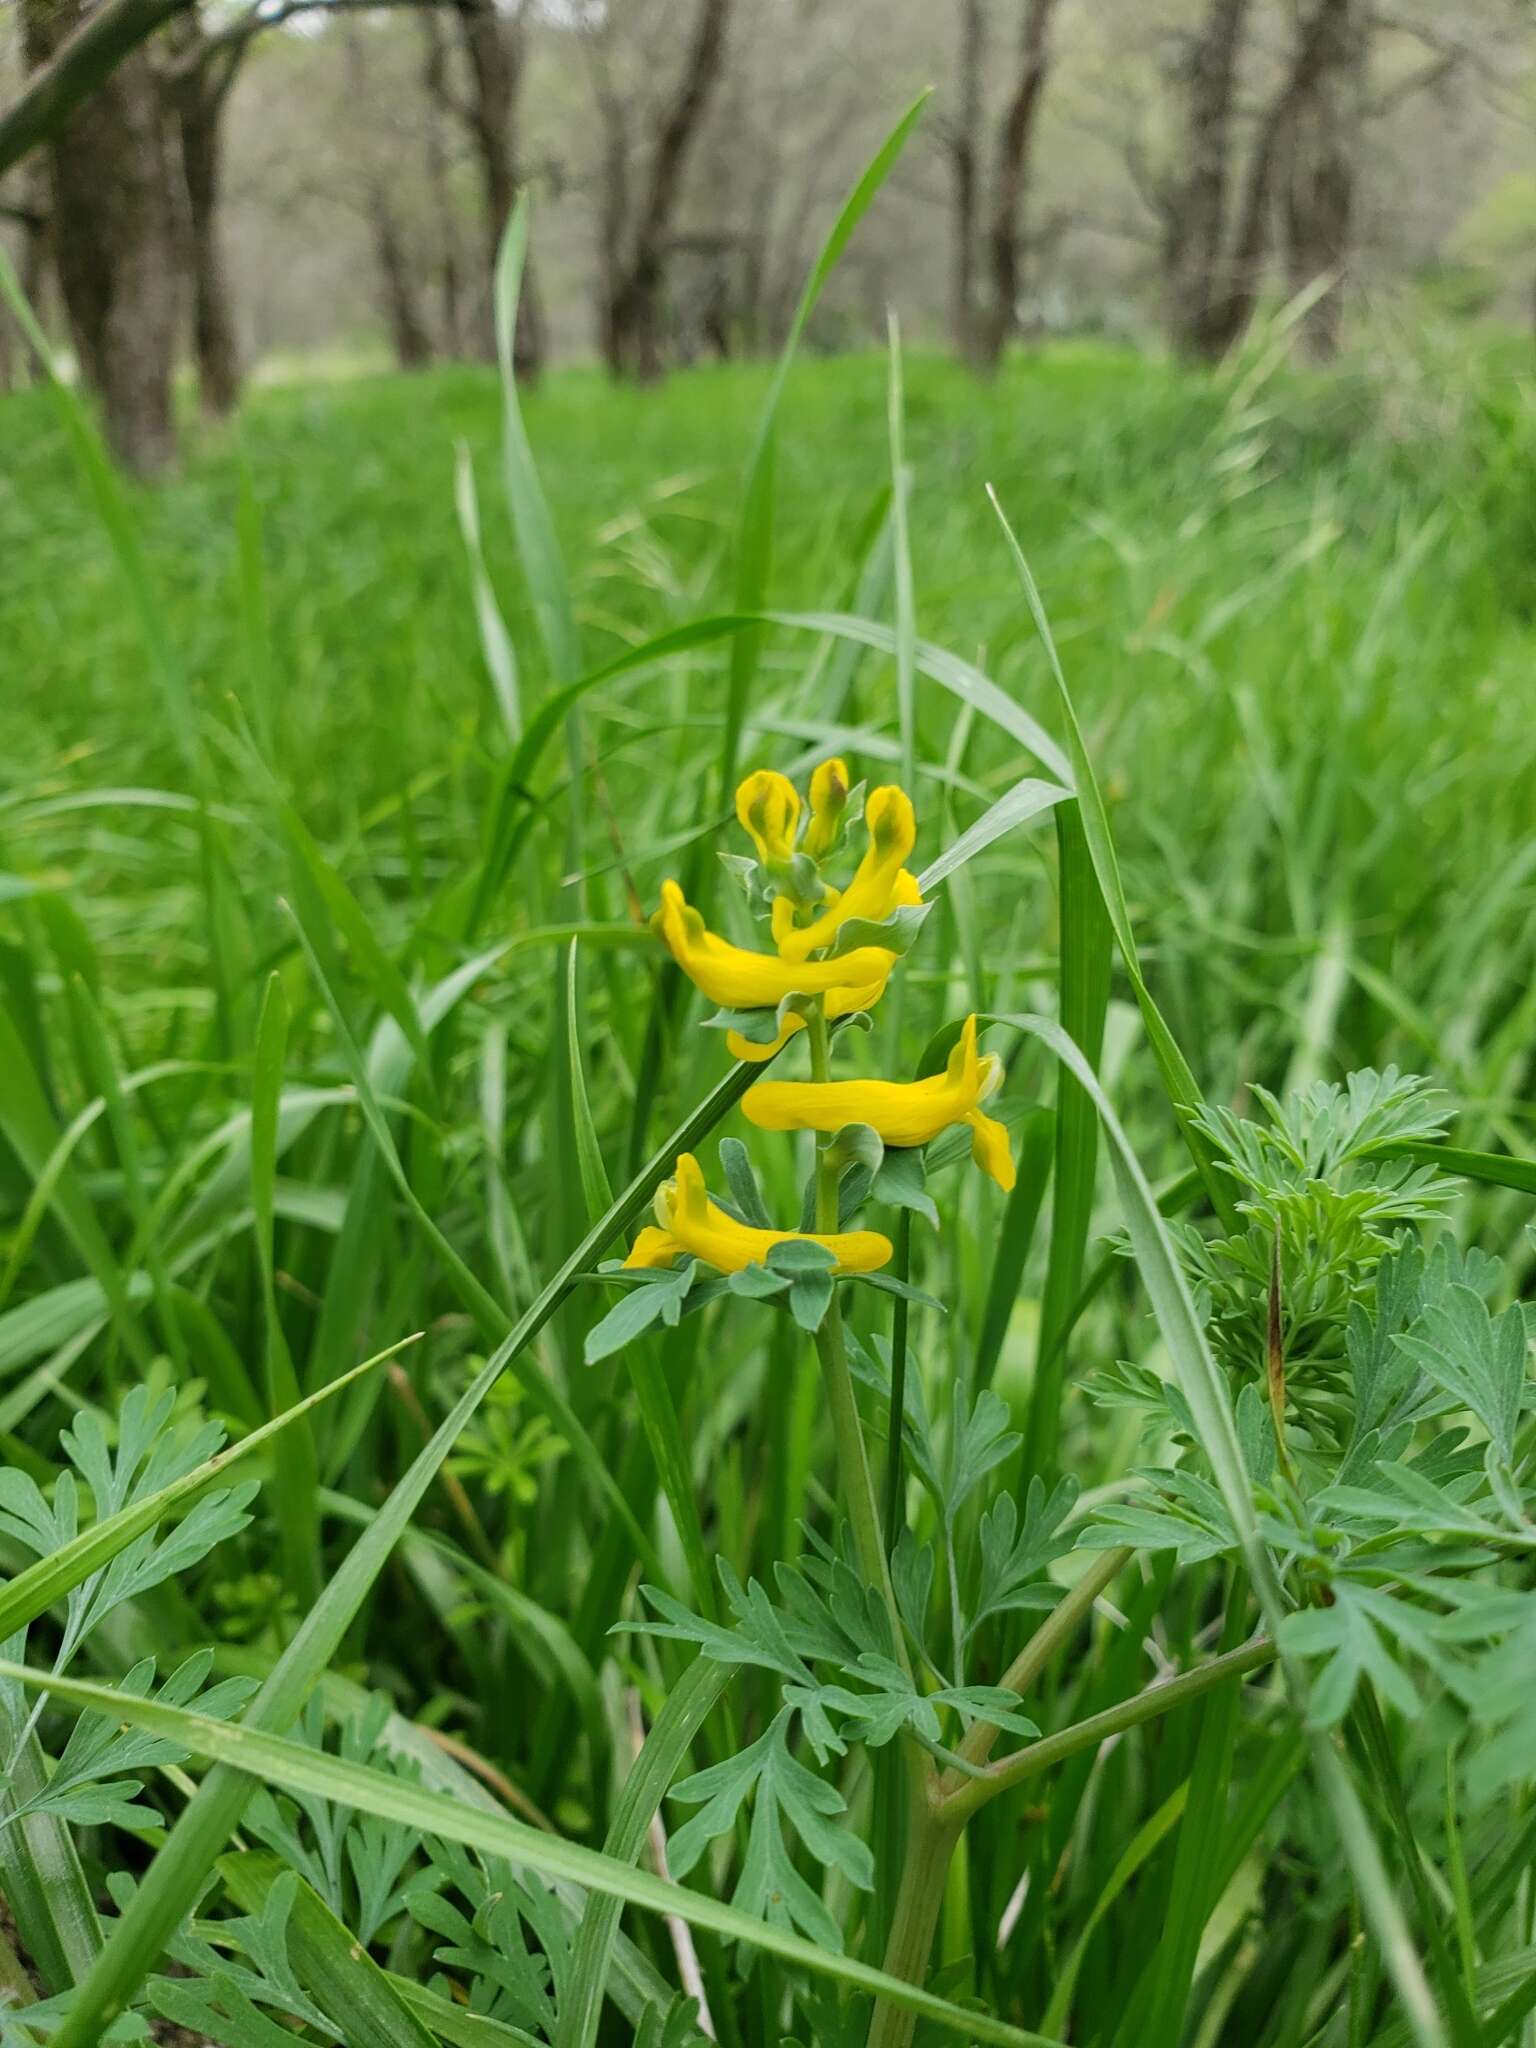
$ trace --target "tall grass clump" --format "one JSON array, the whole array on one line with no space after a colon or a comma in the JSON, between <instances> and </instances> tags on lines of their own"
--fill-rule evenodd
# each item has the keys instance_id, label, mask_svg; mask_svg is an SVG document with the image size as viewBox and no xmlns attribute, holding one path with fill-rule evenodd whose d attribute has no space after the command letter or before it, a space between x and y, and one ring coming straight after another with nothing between
<instances>
[{"instance_id":1,"label":"tall grass clump","mask_svg":"<svg viewBox=\"0 0 1536 2048\"><path fill-rule=\"evenodd\" d=\"M1275 331L1213 379L1079 344L1013 363L986 393L922 355L797 361L823 285L917 119L902 120L835 222L780 364L695 373L642 402L572 370L527 404L504 373L260 394L241 432L153 500L120 485L66 385L10 402L17 461L0 508L9 741L0 796L0 1751L0 2039L355 2044L999 2043L1347 2048L1524 2043L1536 2018L1531 1146L1536 869L1529 832L1531 607L1519 564L1531 412L1494 351L1423 390L1398 363L1322 382L1285 371ZM513 333L526 221L518 215L497 278L501 335Z\"/></svg>"}]
</instances>

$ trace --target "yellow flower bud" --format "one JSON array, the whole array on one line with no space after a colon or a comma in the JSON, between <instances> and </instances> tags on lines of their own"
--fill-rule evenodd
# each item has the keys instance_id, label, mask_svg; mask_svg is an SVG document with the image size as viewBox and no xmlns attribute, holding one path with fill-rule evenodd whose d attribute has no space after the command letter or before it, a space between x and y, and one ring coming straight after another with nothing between
<instances>
[{"instance_id":1,"label":"yellow flower bud","mask_svg":"<svg viewBox=\"0 0 1536 2048\"><path fill-rule=\"evenodd\" d=\"M801 810L801 797L786 777L776 771L758 770L743 779L736 793L736 818L753 840L761 863L770 868L784 867L795 852L795 835Z\"/></svg>"},{"instance_id":2,"label":"yellow flower bud","mask_svg":"<svg viewBox=\"0 0 1536 2048\"><path fill-rule=\"evenodd\" d=\"M853 919L883 921L900 902L921 900L915 881L904 865L915 844L915 817L909 796L892 784L873 791L865 806L865 820L869 833L869 845L847 890L809 925L788 931L779 941L782 954L788 959L802 959L832 943L841 926Z\"/></svg>"},{"instance_id":3,"label":"yellow flower bud","mask_svg":"<svg viewBox=\"0 0 1536 2048\"><path fill-rule=\"evenodd\" d=\"M820 764L812 774L809 793L810 821L802 849L814 860L821 860L834 848L841 828L842 818L850 791L850 781L846 763L840 758L833 758Z\"/></svg>"}]
</instances>

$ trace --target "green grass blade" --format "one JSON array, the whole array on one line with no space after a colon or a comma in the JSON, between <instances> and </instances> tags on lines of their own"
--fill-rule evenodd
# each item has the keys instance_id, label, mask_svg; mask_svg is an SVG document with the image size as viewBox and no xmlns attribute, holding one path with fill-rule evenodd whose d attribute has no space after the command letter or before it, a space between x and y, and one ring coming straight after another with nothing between
<instances>
[{"instance_id":1,"label":"green grass blade","mask_svg":"<svg viewBox=\"0 0 1536 2048\"><path fill-rule=\"evenodd\" d=\"M593 1116L582 1054L583 1033L573 1028L566 1031L567 1075L570 1098L570 1116L574 1133L580 1184L589 1220L611 1208L612 1193ZM573 1025L582 1016L578 980L578 940L572 938L566 952L566 1012Z\"/></svg>"},{"instance_id":2,"label":"green grass blade","mask_svg":"<svg viewBox=\"0 0 1536 2048\"><path fill-rule=\"evenodd\" d=\"M698 1495L673 1396L661 1366L656 1340L647 1338L626 1346L623 1355L660 1482L684 1548L695 1602L706 1616L715 1612L715 1574L703 1533ZM581 1051L584 1032L565 1031L572 1125L582 1190L589 1218L611 1208L611 1191L593 1119ZM580 1015L577 980L577 941L573 939L567 952L566 1012L573 1021Z\"/></svg>"},{"instance_id":3,"label":"green grass blade","mask_svg":"<svg viewBox=\"0 0 1536 2048\"><path fill-rule=\"evenodd\" d=\"M1073 1994L1089 1947L1105 1915L1147 1860L1153 1855L1184 1812L1190 1786L1186 1780L1158 1807L1131 1839L1117 1861L1058 1972L1052 1996L1043 2019L1043 2027L1060 2032L1067 2028L1071 2015Z\"/></svg>"},{"instance_id":4,"label":"green grass blade","mask_svg":"<svg viewBox=\"0 0 1536 2048\"><path fill-rule=\"evenodd\" d=\"M1045 811L1071 799L1069 790L1034 777L1022 778L929 864L917 878L925 897L995 841Z\"/></svg>"},{"instance_id":5,"label":"green grass blade","mask_svg":"<svg viewBox=\"0 0 1536 2048\"><path fill-rule=\"evenodd\" d=\"M434 2034L401 1998L392 1981L317 1894L300 1879L286 1922L287 1957L300 1984L336 2027L349 2048L433 2048ZM246 1914L258 1915L285 1867L278 1857L255 1851L221 1857L217 1870L231 1896Z\"/></svg>"},{"instance_id":6,"label":"green grass blade","mask_svg":"<svg viewBox=\"0 0 1536 2048\"><path fill-rule=\"evenodd\" d=\"M566 568L524 426L514 370L514 342L529 230L529 207L525 193L514 208L499 247L494 283L495 325L503 404L503 460L506 495L537 625L553 680L566 685L581 673L580 652Z\"/></svg>"},{"instance_id":7,"label":"green grass blade","mask_svg":"<svg viewBox=\"0 0 1536 2048\"><path fill-rule=\"evenodd\" d=\"M521 735L523 724L516 654L485 562L472 456L467 443L461 440L456 451L455 501L458 520L469 565L474 606L485 665L510 744L515 746Z\"/></svg>"},{"instance_id":8,"label":"green grass blade","mask_svg":"<svg viewBox=\"0 0 1536 2048\"><path fill-rule=\"evenodd\" d=\"M101 1287L127 1348L140 1365L147 1367L151 1354L129 1297L128 1286L94 1206L68 1162L68 1148L60 1152L63 1139L30 1056L9 1010L0 1004L0 1131L34 1181L49 1175L52 1208L74 1246Z\"/></svg>"},{"instance_id":9,"label":"green grass blade","mask_svg":"<svg viewBox=\"0 0 1536 2048\"><path fill-rule=\"evenodd\" d=\"M410 1781L270 1734L259 1728L219 1721L153 1700L130 1697L106 1686L50 1675L0 1661L0 1677L45 1687L53 1694L163 1736L237 1776L326 1800L509 1860L549 1878L563 1878L654 1913L675 1916L707 1931L860 1991L874 1992L964 2039L1006 2048L1060 2048L1062 2044L980 2012L964 2011L947 2000L710 1898L501 1814L484 1811ZM90 2038L79 2030L84 2000L77 2001L56 2041L63 2048Z\"/></svg>"},{"instance_id":10,"label":"green grass blade","mask_svg":"<svg viewBox=\"0 0 1536 2048\"><path fill-rule=\"evenodd\" d=\"M1060 1437L1060 1413L1067 1358L1062 1335L1080 1292L1095 1190L1098 1120L1095 1105L1068 1072L1059 1070L1051 1231L1023 1456L1025 1475L1051 1475L1056 1468ZM1078 801L1055 808L1059 864L1059 1013L1063 1029L1095 1071L1099 1065L1110 989L1111 929L1089 854Z\"/></svg>"},{"instance_id":11,"label":"green grass blade","mask_svg":"<svg viewBox=\"0 0 1536 2048\"><path fill-rule=\"evenodd\" d=\"M1054 679L1067 730L1070 779L1077 794L1086 844L1113 932L1132 983L1164 1085L1215 1212L1235 1228L1236 1213L1232 1193L1214 1167L1210 1146L1190 1121L1203 1100L1199 1086L1149 990L1143 975L1107 813L1034 577L994 491L987 490L1000 523Z\"/></svg>"},{"instance_id":12,"label":"green grass blade","mask_svg":"<svg viewBox=\"0 0 1536 2048\"><path fill-rule=\"evenodd\" d=\"M294 863L295 894L306 897L306 919L312 933L318 927L321 908L346 944L354 971L365 980L371 993L397 1024L415 1054L422 1076L430 1086L431 1067L425 1038L417 1008L401 970L387 952L354 895L324 855L292 806L280 801L277 814Z\"/></svg>"},{"instance_id":13,"label":"green grass blade","mask_svg":"<svg viewBox=\"0 0 1536 2048\"><path fill-rule=\"evenodd\" d=\"M21 1939L50 1992L65 1992L88 1971L102 1951L103 1937L90 1886L85 1876L70 1827L57 1814L33 1813L0 1831L0 1885L12 1910ZM36 1797L50 1774L35 1731L27 1734L11 1768L10 1789L18 1803ZM10 1727L8 1715L0 1708L0 1731L8 1753L19 1731Z\"/></svg>"},{"instance_id":14,"label":"green grass blade","mask_svg":"<svg viewBox=\"0 0 1536 2048\"><path fill-rule=\"evenodd\" d=\"M237 517L239 611L246 672L246 712L265 759L273 762L274 737L273 696L275 665L261 517L246 450L242 445L239 455Z\"/></svg>"},{"instance_id":15,"label":"green grass blade","mask_svg":"<svg viewBox=\"0 0 1536 2048\"><path fill-rule=\"evenodd\" d=\"M809 274L782 349L757 428L737 520L733 577L733 608L739 614L757 613L765 604L771 565L773 510L779 408L790 369L806 325L824 287L854 231L900 155L923 110L928 94L926 90L906 110L873 156L840 211ZM759 657L761 633L750 629L732 642L718 788L720 804L727 803L737 778L741 737Z\"/></svg>"},{"instance_id":16,"label":"green grass blade","mask_svg":"<svg viewBox=\"0 0 1536 2048\"><path fill-rule=\"evenodd\" d=\"M626 1779L603 1843L603 1854L623 1864L637 1863L651 1822L699 1730L735 1674L728 1668L698 1657L672 1689ZM573 1948L568 1986L562 2001L555 2048L595 2048L610 1963L624 1903L616 1895L590 1893Z\"/></svg>"},{"instance_id":17,"label":"green grass blade","mask_svg":"<svg viewBox=\"0 0 1536 2048\"><path fill-rule=\"evenodd\" d=\"M1536 1162L1507 1154L1494 1154L1431 1143L1399 1141L1381 1147L1377 1156L1410 1158L1419 1163L1434 1166L1445 1173L1536 1196Z\"/></svg>"},{"instance_id":18,"label":"green grass blade","mask_svg":"<svg viewBox=\"0 0 1536 2048\"><path fill-rule=\"evenodd\" d=\"M887 313L889 361L887 415L891 473L892 558L894 577L897 698L901 785L911 793L915 787L915 654L916 632L915 598L908 523L909 478L904 453L904 401L900 335L897 314L892 307Z\"/></svg>"},{"instance_id":19,"label":"green grass blade","mask_svg":"<svg viewBox=\"0 0 1536 2048\"><path fill-rule=\"evenodd\" d=\"M1054 1148L1055 1111L1043 1106L1032 1109L1020 1127L1016 1184L1008 1199L998 1240L977 1344L975 1382L978 1390L991 1384L1019 1290L1052 1167Z\"/></svg>"},{"instance_id":20,"label":"green grass blade","mask_svg":"<svg viewBox=\"0 0 1536 2048\"><path fill-rule=\"evenodd\" d=\"M1150 1990L1145 2010L1133 1999L1119 2037L1127 2048L1144 2039L1180 2039L1201 1937L1219 1895L1212 1883L1221 1863L1233 1752L1240 1715L1242 1685L1237 1681L1214 1690L1201 1705L1189 1781L1190 1793L1167 1885L1167 1903L1150 1973ZM1238 1574L1227 1589L1227 1617L1219 1647L1222 1653L1240 1646L1247 1596Z\"/></svg>"},{"instance_id":21,"label":"green grass blade","mask_svg":"<svg viewBox=\"0 0 1536 2048\"><path fill-rule=\"evenodd\" d=\"M289 1024L288 1005L279 974L270 975L259 1017L254 1065L251 1135L251 1182L255 1240L263 1294L265 1394L268 1415L293 1415L296 1424L283 1456L276 1461L273 1487L288 1587L301 1607L312 1605L320 1590L321 1574L317 1505L318 1468L314 1441L278 1311L275 1282L273 1191L276 1168L277 1131Z\"/></svg>"}]
</instances>

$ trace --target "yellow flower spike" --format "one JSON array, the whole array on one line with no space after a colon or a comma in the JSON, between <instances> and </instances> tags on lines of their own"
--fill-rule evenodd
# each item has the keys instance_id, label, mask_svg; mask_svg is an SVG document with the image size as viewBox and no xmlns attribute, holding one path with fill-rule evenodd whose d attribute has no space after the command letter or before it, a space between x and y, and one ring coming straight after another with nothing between
<instances>
[{"instance_id":1,"label":"yellow flower spike","mask_svg":"<svg viewBox=\"0 0 1536 2048\"><path fill-rule=\"evenodd\" d=\"M652 920L652 928L667 946L677 964L707 997L725 1008L772 1008L790 994L815 994L846 985L865 985L884 980L892 955L885 948L861 947L835 961L811 962L758 953L736 946L708 930L700 913L688 905L679 884L670 879L662 884L661 905Z\"/></svg>"},{"instance_id":2,"label":"yellow flower spike","mask_svg":"<svg viewBox=\"0 0 1536 2048\"><path fill-rule=\"evenodd\" d=\"M865 817L870 843L850 884L834 904L807 926L788 932L780 942L785 958L802 959L833 942L839 928L853 918L881 921L902 901L919 900L915 879L905 872L905 863L915 844L915 816L909 796L897 786L889 785L873 791L866 804Z\"/></svg>"},{"instance_id":3,"label":"yellow flower spike","mask_svg":"<svg viewBox=\"0 0 1536 2048\"><path fill-rule=\"evenodd\" d=\"M824 1234L767 1230L742 1224L710 1200L697 1158L685 1153L677 1159L674 1179L663 1183L656 1196L656 1213L661 1227L643 1229L625 1263L627 1267L651 1267L670 1264L675 1257L689 1252L722 1273L733 1273L753 1263L763 1263L775 1245L787 1242L814 1242L833 1254L836 1274L876 1272L892 1258L891 1241L879 1233L864 1231Z\"/></svg>"},{"instance_id":4,"label":"yellow flower spike","mask_svg":"<svg viewBox=\"0 0 1536 2048\"><path fill-rule=\"evenodd\" d=\"M850 780L846 763L840 758L833 758L820 764L812 774L809 791L810 820L802 849L814 860L821 860L835 847L850 790Z\"/></svg>"},{"instance_id":5,"label":"yellow flower spike","mask_svg":"<svg viewBox=\"0 0 1536 2048\"><path fill-rule=\"evenodd\" d=\"M762 1082L749 1089L742 1102L745 1115L760 1128L785 1131L808 1129L831 1133L852 1122L870 1125L889 1146L905 1149L925 1145L951 1125L963 1122L972 1128L972 1157L1005 1191L1014 1187L1015 1175L1005 1127L980 1108L1001 1081L1001 1063L994 1055L978 1055L976 1017L968 1017L943 1073L908 1084L879 1080L835 1082Z\"/></svg>"},{"instance_id":6,"label":"yellow flower spike","mask_svg":"<svg viewBox=\"0 0 1536 2048\"><path fill-rule=\"evenodd\" d=\"M795 849L795 836L801 810L801 797L786 777L776 771L758 770L744 778L736 793L736 818L754 841L760 861L768 868L784 867L791 860Z\"/></svg>"}]
</instances>

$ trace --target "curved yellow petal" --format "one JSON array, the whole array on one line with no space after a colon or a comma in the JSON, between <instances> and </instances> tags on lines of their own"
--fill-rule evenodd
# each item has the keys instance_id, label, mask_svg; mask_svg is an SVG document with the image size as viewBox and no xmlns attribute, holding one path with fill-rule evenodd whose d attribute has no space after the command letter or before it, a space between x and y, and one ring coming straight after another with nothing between
<instances>
[{"instance_id":1,"label":"curved yellow petal","mask_svg":"<svg viewBox=\"0 0 1536 2048\"><path fill-rule=\"evenodd\" d=\"M1016 1172L1010 1151L1006 1126L978 1109L970 1112L964 1120L972 1129L971 1149L973 1161L1005 1192L1012 1191L1016 1180Z\"/></svg>"},{"instance_id":2,"label":"curved yellow petal","mask_svg":"<svg viewBox=\"0 0 1536 2048\"><path fill-rule=\"evenodd\" d=\"M767 1044L749 1040L735 1030L728 1030L726 1036L727 1048L735 1059L752 1064L762 1063L774 1057L783 1047L794 1032L804 1028L805 1019L796 1012L790 1012L786 1017L776 1039Z\"/></svg>"},{"instance_id":3,"label":"curved yellow petal","mask_svg":"<svg viewBox=\"0 0 1536 2048\"><path fill-rule=\"evenodd\" d=\"M1001 1062L978 1054L976 1017L967 1017L943 1073L905 1084L876 1079L833 1082L760 1082L746 1092L742 1104L746 1117L760 1128L783 1131L809 1129L831 1133L849 1123L869 1124L890 1147L911 1148L926 1145L951 1125L964 1122L972 1128L972 1152L977 1164L1006 1190L1015 1183L1005 1126L984 1114L980 1106L993 1093L1001 1078Z\"/></svg>"},{"instance_id":4,"label":"curved yellow petal","mask_svg":"<svg viewBox=\"0 0 1536 2048\"><path fill-rule=\"evenodd\" d=\"M785 958L802 959L831 943L840 927L853 918L880 921L917 890L914 879L905 873L905 863L915 844L915 816L909 796L896 785L887 785L873 792L865 805L865 817L870 843L850 884L837 901L810 924L787 933L780 942Z\"/></svg>"},{"instance_id":5,"label":"curved yellow petal","mask_svg":"<svg viewBox=\"0 0 1536 2048\"><path fill-rule=\"evenodd\" d=\"M835 757L820 764L812 774L809 791L810 820L804 842L804 850L812 859L821 860L836 844L850 789L849 775L846 763L840 758Z\"/></svg>"},{"instance_id":6,"label":"curved yellow petal","mask_svg":"<svg viewBox=\"0 0 1536 2048\"><path fill-rule=\"evenodd\" d=\"M831 989L824 994L824 1011L830 1021L874 1008L883 995L897 956L882 949L861 949L857 957L862 958L865 950L878 952L885 964L879 978L861 986ZM727 1032L727 1045L733 1057L749 1063L762 1063L780 1051L794 1032L804 1028L804 1019L793 1010L787 1015L776 1039L768 1044L755 1043L733 1030Z\"/></svg>"},{"instance_id":7,"label":"curved yellow petal","mask_svg":"<svg viewBox=\"0 0 1536 2048\"><path fill-rule=\"evenodd\" d=\"M625 1268L653 1268L669 1266L682 1249L680 1243L670 1232L655 1226L648 1226L642 1229L624 1262Z\"/></svg>"},{"instance_id":8,"label":"curved yellow petal","mask_svg":"<svg viewBox=\"0 0 1536 2048\"><path fill-rule=\"evenodd\" d=\"M772 770L758 770L744 778L736 793L736 818L754 841L759 859L768 867L783 866L793 857L795 836L801 809L800 795L784 775Z\"/></svg>"},{"instance_id":9,"label":"curved yellow petal","mask_svg":"<svg viewBox=\"0 0 1536 2048\"><path fill-rule=\"evenodd\" d=\"M707 929L701 915L688 904L679 885L671 879L662 884L661 904L651 924L683 972L711 999L725 1008L774 1008L786 995L819 993L848 984L883 983L892 956L886 948L862 947L834 961L811 962L758 953L733 945Z\"/></svg>"},{"instance_id":10,"label":"curved yellow petal","mask_svg":"<svg viewBox=\"0 0 1536 2048\"><path fill-rule=\"evenodd\" d=\"M907 1085L883 1080L857 1080L826 1082L760 1082L747 1092L742 1103L744 1114L759 1128L780 1131L809 1130L831 1133L852 1122L870 1125L888 1145L903 1148L922 1146L966 1115L970 1104L950 1086L946 1077L940 1076Z\"/></svg>"},{"instance_id":11,"label":"curved yellow petal","mask_svg":"<svg viewBox=\"0 0 1536 2048\"><path fill-rule=\"evenodd\" d=\"M890 1261L894 1247L879 1233L864 1231L825 1234L768 1230L742 1224L709 1199L697 1157L685 1153L678 1158L674 1177L658 1191L658 1210L668 1218L666 1231L642 1232L635 1251L650 1238L667 1238L676 1251L689 1252L720 1272L731 1273L765 1261L773 1246L785 1242L814 1242L833 1254L835 1275L876 1271Z\"/></svg>"}]
</instances>

